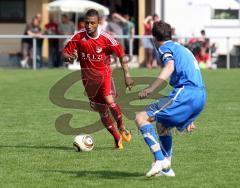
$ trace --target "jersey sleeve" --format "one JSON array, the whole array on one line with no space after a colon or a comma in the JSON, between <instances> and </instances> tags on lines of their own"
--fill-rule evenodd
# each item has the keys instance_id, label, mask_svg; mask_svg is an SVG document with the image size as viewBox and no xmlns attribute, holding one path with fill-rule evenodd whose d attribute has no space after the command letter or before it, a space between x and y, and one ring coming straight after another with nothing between
<instances>
[{"instance_id":1,"label":"jersey sleeve","mask_svg":"<svg viewBox=\"0 0 240 188\"><path fill-rule=\"evenodd\" d=\"M112 52L117 56L120 58L121 57L124 55L124 51L122 47L118 41L111 36L109 35L107 35L108 40L108 44L110 53L112 53Z\"/></svg>"},{"instance_id":2,"label":"jersey sleeve","mask_svg":"<svg viewBox=\"0 0 240 188\"><path fill-rule=\"evenodd\" d=\"M114 45L110 45L110 48L113 53L120 58L121 57L124 55L124 51L121 45L117 42L119 44Z\"/></svg>"},{"instance_id":3,"label":"jersey sleeve","mask_svg":"<svg viewBox=\"0 0 240 188\"><path fill-rule=\"evenodd\" d=\"M174 60L173 54L171 50L168 48L164 46L160 46L158 51L160 55L160 57L161 63L164 67L166 63L171 60Z\"/></svg>"},{"instance_id":4,"label":"jersey sleeve","mask_svg":"<svg viewBox=\"0 0 240 188\"><path fill-rule=\"evenodd\" d=\"M75 48L76 50L79 45L80 37L78 34L76 34L68 41L63 50L64 53L72 54L74 51Z\"/></svg>"}]
</instances>

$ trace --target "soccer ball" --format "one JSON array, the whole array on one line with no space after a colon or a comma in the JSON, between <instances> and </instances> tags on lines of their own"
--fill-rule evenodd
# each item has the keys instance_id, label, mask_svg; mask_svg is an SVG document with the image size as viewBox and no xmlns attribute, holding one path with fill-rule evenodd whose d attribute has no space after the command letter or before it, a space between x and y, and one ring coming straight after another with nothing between
<instances>
[{"instance_id":1,"label":"soccer ball","mask_svg":"<svg viewBox=\"0 0 240 188\"><path fill-rule=\"evenodd\" d=\"M91 151L94 147L93 139L90 135L86 135L86 134L84 135L79 135L74 138L74 141L73 145L75 149L77 152L82 151Z\"/></svg>"}]
</instances>

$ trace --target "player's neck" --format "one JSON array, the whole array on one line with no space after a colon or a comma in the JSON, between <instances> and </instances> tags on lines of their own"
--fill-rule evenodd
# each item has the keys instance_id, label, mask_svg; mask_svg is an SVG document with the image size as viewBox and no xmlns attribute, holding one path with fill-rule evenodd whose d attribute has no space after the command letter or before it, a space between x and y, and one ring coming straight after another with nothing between
<instances>
[{"instance_id":1,"label":"player's neck","mask_svg":"<svg viewBox=\"0 0 240 188\"><path fill-rule=\"evenodd\" d=\"M96 29L96 31L92 33L87 33L87 34L89 37L94 39L98 38L99 34L99 29Z\"/></svg>"},{"instance_id":2,"label":"player's neck","mask_svg":"<svg viewBox=\"0 0 240 188\"><path fill-rule=\"evenodd\" d=\"M98 36L98 32L96 31L92 33L88 33L88 35L92 38L96 38Z\"/></svg>"}]
</instances>

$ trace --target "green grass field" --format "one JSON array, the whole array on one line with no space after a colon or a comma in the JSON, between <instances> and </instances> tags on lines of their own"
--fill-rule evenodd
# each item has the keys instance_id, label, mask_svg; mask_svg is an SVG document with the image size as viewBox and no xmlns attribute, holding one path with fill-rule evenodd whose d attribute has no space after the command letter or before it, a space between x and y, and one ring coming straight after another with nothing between
<instances>
[{"instance_id":1,"label":"green grass field","mask_svg":"<svg viewBox=\"0 0 240 188\"><path fill-rule=\"evenodd\" d=\"M113 140L106 130L94 133L95 147L93 151L80 153L74 151L72 145L74 136L61 134L55 128L54 123L57 117L64 113L73 113L72 126L76 128L97 121L99 116L92 112L81 110L61 108L51 103L48 96L50 88L60 79L71 72L60 68L59 70L42 70L38 71L26 70L0 70L0 187L52 187L115 187L189 187L238 187L240 183L239 177L240 171L240 127L240 70L230 70L204 71L203 73L206 84L208 97L206 108L196 122L197 130L191 135L175 133L173 152L174 156L172 165L176 173L176 178L163 177L147 179L144 176L152 161L150 153L141 136L136 129L133 121L125 118L126 125L133 131L133 141L125 146L124 150L120 151L113 150ZM75 84L67 94L68 98L80 99L83 91L80 84ZM133 76L153 76L158 74L157 70L136 69L131 71Z\"/></svg>"}]
</instances>

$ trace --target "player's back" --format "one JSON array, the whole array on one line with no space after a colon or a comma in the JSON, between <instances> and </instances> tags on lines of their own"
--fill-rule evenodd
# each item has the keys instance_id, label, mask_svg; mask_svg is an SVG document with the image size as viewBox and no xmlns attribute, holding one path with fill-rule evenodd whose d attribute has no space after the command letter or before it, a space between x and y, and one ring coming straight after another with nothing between
<instances>
[{"instance_id":1,"label":"player's back","mask_svg":"<svg viewBox=\"0 0 240 188\"><path fill-rule=\"evenodd\" d=\"M174 61L174 67L175 69L172 75L171 74L170 85L171 85L176 88L184 85L200 87L204 87L204 83L201 74L198 64L195 58L191 52L188 49L176 42L171 41L167 41L159 48L160 56L161 54L161 59L164 58L164 54L168 54L168 58L170 56Z\"/></svg>"}]
</instances>

